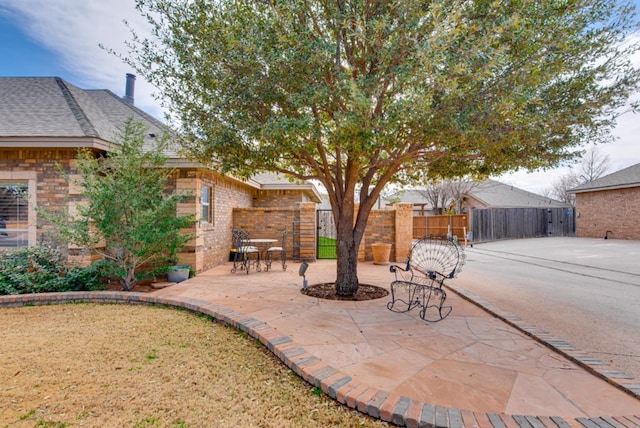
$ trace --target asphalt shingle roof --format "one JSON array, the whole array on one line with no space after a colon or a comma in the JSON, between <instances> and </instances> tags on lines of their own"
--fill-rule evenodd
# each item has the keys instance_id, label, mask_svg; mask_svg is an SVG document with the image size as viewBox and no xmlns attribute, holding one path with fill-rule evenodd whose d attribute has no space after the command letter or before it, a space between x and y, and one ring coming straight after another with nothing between
<instances>
[{"instance_id":1,"label":"asphalt shingle roof","mask_svg":"<svg viewBox=\"0 0 640 428\"><path fill-rule=\"evenodd\" d=\"M107 90L84 90L57 77L0 77L0 137L93 137L109 142L115 142L123 127L124 122L130 117L147 125L149 134L161 135L166 128L161 122L134 106L125 102L122 98ZM153 144L154 139L148 135L147 144ZM175 149L166 153L170 156L175 154Z\"/></svg>"},{"instance_id":2,"label":"asphalt shingle roof","mask_svg":"<svg viewBox=\"0 0 640 428\"><path fill-rule=\"evenodd\" d=\"M585 183L570 190L570 192L577 193L592 191L611 190L620 188L639 187L640 185L640 163L599 178L591 182Z\"/></svg>"},{"instance_id":3,"label":"asphalt shingle roof","mask_svg":"<svg viewBox=\"0 0 640 428\"><path fill-rule=\"evenodd\" d=\"M488 206L498 208L551 207L563 207L567 205L559 201L536 194L495 180L487 179L480 183L468 193L471 196L483 202Z\"/></svg>"}]
</instances>

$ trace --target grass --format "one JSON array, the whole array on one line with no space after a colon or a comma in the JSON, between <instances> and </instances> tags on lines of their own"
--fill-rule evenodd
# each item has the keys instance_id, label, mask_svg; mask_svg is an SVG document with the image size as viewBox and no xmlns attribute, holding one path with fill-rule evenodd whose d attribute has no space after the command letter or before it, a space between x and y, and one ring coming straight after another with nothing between
<instances>
[{"instance_id":1,"label":"grass","mask_svg":"<svg viewBox=\"0 0 640 428\"><path fill-rule=\"evenodd\" d=\"M389 425L341 405L322 394L320 390L304 382L260 344L236 330L211 322L209 318L168 308L131 305L71 304L0 309L0 324L3 338L0 358L0 427L63 427L86 426L117 427L246 427L372 427Z\"/></svg>"}]
</instances>

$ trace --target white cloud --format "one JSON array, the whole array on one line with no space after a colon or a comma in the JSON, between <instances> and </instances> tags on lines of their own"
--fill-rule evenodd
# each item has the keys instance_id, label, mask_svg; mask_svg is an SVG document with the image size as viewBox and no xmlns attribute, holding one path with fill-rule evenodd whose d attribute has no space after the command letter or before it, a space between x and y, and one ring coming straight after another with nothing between
<instances>
[{"instance_id":1,"label":"white cloud","mask_svg":"<svg viewBox=\"0 0 640 428\"><path fill-rule=\"evenodd\" d=\"M126 19L132 27L142 34L147 32L146 22L135 9L135 2L131 0L88 1L84 0L2 0L3 6L12 11L21 28L34 40L60 56L63 67L77 79L69 82L86 89L108 89L119 95L124 95L126 73L135 73L132 69L115 56L100 48L100 44L123 54L127 52L125 41L131 39L131 34L123 21ZM140 76L136 78L135 105L157 117L162 119L162 112L157 101L151 96L155 89Z\"/></svg>"}]
</instances>

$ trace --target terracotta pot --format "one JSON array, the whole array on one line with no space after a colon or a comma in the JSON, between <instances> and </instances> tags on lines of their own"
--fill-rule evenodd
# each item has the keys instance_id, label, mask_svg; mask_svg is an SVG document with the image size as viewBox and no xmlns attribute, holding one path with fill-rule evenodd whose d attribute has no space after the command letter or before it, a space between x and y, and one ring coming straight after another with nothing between
<instances>
[{"instance_id":1,"label":"terracotta pot","mask_svg":"<svg viewBox=\"0 0 640 428\"><path fill-rule=\"evenodd\" d=\"M388 264L389 262L391 248L391 244L385 243L375 243L371 245L373 256L373 263L381 265Z\"/></svg>"}]
</instances>

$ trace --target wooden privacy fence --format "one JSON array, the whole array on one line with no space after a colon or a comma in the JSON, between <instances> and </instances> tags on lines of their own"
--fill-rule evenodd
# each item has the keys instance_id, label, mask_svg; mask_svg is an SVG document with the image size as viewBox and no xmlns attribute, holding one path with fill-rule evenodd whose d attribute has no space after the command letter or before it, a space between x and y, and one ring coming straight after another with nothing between
<instances>
[{"instance_id":1,"label":"wooden privacy fence","mask_svg":"<svg viewBox=\"0 0 640 428\"><path fill-rule=\"evenodd\" d=\"M469 231L469 216L466 214L458 214L454 215L413 216L413 238L418 239L430 235L446 235L450 233L461 241L464 239L465 231Z\"/></svg>"},{"instance_id":2,"label":"wooden privacy fence","mask_svg":"<svg viewBox=\"0 0 640 428\"><path fill-rule=\"evenodd\" d=\"M470 229L473 233L473 242L486 242L507 239L553 236L571 236L575 235L574 211L572 207L563 208L514 208L492 209L476 209L471 211Z\"/></svg>"},{"instance_id":3,"label":"wooden privacy fence","mask_svg":"<svg viewBox=\"0 0 640 428\"><path fill-rule=\"evenodd\" d=\"M449 232L463 242L466 233L472 232L472 236L466 236L474 242L487 242L508 239L550 236L575 236L575 228L574 211L572 207L563 208L511 208L477 209L471 210L470 214L425 216L413 216L413 238L418 239L428 235L445 235Z\"/></svg>"}]
</instances>

